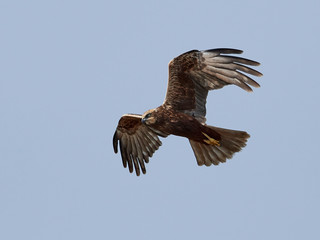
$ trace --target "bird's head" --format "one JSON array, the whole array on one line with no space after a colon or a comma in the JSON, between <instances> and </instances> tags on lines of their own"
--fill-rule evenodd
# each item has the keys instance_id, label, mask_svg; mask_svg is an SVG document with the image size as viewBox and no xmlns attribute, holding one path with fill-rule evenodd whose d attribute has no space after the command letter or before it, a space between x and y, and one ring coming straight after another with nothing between
<instances>
[{"instance_id":1,"label":"bird's head","mask_svg":"<svg viewBox=\"0 0 320 240\"><path fill-rule=\"evenodd\" d=\"M153 109L146 111L142 116L142 120L141 120L143 124L150 125L152 125L156 123L156 113L155 109Z\"/></svg>"}]
</instances>

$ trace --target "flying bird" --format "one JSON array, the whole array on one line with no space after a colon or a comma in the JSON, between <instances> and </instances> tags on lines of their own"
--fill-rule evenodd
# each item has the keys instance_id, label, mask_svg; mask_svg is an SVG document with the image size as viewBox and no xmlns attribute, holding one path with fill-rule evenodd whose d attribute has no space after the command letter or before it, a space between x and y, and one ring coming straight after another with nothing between
<instances>
[{"instance_id":1,"label":"flying bird","mask_svg":"<svg viewBox=\"0 0 320 240\"><path fill-rule=\"evenodd\" d=\"M206 125L206 100L208 91L223 88L224 86L233 84L249 92L253 91L250 86L257 87L261 87L258 83L245 74L261 77L261 73L247 66L257 66L261 63L247 59L230 55L228 54L241 54L243 51L235 49L220 48L201 51L193 50L180 55L169 62L169 76L167 90L164 102L160 107L146 111L143 115L135 114L126 114L121 117L113 137L113 142L114 152L118 153L118 144L119 142L123 166L128 168L131 173L135 170L137 176L140 176L140 170L145 174L146 172L145 163L148 163L154 153L162 144L159 137L166 137L170 135L175 135L188 138L196 159L199 166L203 165L208 166L218 164L232 158L233 154L240 151L246 144L247 140L250 136L247 132L227 129Z\"/></svg>"}]
</instances>

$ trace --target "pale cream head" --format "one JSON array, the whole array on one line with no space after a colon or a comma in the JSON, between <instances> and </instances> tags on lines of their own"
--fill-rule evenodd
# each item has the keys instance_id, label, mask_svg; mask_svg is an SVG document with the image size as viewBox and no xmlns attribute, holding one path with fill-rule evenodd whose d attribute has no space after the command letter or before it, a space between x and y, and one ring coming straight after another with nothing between
<instances>
[{"instance_id":1,"label":"pale cream head","mask_svg":"<svg viewBox=\"0 0 320 240\"><path fill-rule=\"evenodd\" d=\"M147 125L151 125L155 123L156 121L156 117L154 115L155 109L153 109L146 111L142 116L142 121L141 119L142 123L143 123Z\"/></svg>"}]
</instances>

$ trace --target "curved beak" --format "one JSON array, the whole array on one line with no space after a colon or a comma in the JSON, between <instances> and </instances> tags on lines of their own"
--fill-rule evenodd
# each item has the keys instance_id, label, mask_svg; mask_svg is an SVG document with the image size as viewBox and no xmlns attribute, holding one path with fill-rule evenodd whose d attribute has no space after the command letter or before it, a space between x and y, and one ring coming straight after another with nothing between
<instances>
[{"instance_id":1,"label":"curved beak","mask_svg":"<svg viewBox=\"0 0 320 240\"><path fill-rule=\"evenodd\" d=\"M146 120L145 119L145 118L142 118L141 121L144 125Z\"/></svg>"}]
</instances>

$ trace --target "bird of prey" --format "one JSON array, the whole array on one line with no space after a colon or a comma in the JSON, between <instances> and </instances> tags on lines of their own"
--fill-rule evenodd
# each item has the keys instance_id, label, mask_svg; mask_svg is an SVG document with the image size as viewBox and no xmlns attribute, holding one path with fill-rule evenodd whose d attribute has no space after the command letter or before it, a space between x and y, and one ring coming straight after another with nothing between
<instances>
[{"instance_id":1,"label":"bird of prey","mask_svg":"<svg viewBox=\"0 0 320 240\"><path fill-rule=\"evenodd\" d=\"M128 167L131 174L135 168L136 176L140 176L140 170L145 174L146 172L145 163L148 163L153 154L162 144L159 137L166 137L171 134L188 138L196 159L199 166L203 165L208 166L218 164L232 158L233 154L240 151L246 144L247 140L250 136L247 132L243 131L232 130L206 125L206 99L209 91L222 88L223 86L234 84L251 93L252 90L250 86L259 87L258 83L245 74L248 74L259 77L261 73L245 65L258 66L258 62L243 58L230 55L228 54L241 54L243 51L235 49L220 48L201 51L193 50L180 55L169 62L169 76L167 90L164 102L160 107L146 111L143 115L133 114L125 114L120 119L113 138L114 153L118 153L118 141L120 144L120 151L124 168Z\"/></svg>"}]
</instances>

